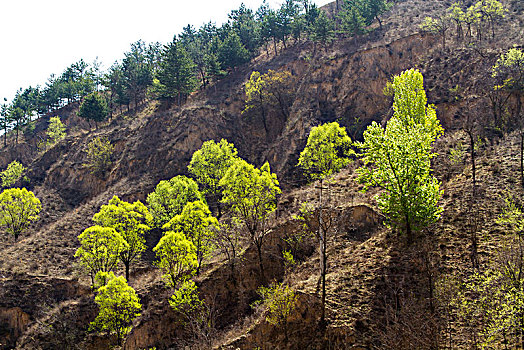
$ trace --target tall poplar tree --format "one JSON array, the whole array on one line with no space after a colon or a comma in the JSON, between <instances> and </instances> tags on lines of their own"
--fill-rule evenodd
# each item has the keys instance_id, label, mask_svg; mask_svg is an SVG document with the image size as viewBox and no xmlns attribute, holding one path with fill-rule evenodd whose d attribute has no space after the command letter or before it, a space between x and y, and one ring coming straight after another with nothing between
<instances>
[{"instance_id":1,"label":"tall poplar tree","mask_svg":"<svg viewBox=\"0 0 524 350\"><path fill-rule=\"evenodd\" d=\"M364 133L364 141L356 144L362 152L360 156L365 164L357 170L359 175L358 180L365 185L365 190L371 187L378 187L383 190L377 197L379 207L385 215L389 225L405 232L409 243L413 241L415 233L438 219L443 209L437 204L442 194L439 181L431 174L431 159L436 155L431 151L435 141L443 132L434 107L428 104L423 85L423 76L418 70L410 69L395 77L391 85L394 96L393 108L394 114L384 129L374 121Z\"/></svg>"}]
</instances>

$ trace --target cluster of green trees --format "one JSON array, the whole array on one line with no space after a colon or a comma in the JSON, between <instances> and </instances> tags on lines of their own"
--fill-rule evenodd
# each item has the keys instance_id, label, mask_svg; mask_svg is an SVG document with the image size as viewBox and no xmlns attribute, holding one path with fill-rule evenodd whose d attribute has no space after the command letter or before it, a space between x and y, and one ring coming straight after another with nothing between
<instances>
[{"instance_id":1,"label":"cluster of green trees","mask_svg":"<svg viewBox=\"0 0 524 350\"><path fill-rule=\"evenodd\" d=\"M69 103L84 101L79 115L97 122L103 121L117 111L122 111L122 107L138 107L149 97L176 101L180 104L199 87L204 88L211 82L221 78L227 71L247 62L265 48L268 54L271 45L277 55L280 42L286 48L290 39L296 42L307 39L324 43L331 41L336 33L353 35L363 33L365 27L380 16L391 5L385 0L375 0L343 1L335 19L331 19L310 0L285 0L279 9L271 9L265 0L255 12L242 4L239 8L230 12L228 21L219 27L210 22L197 29L189 25L168 44L152 43L147 44L141 40L133 43L121 62L115 62L106 72L102 71L100 62L96 60L90 65L82 59L68 67L59 75L51 75L44 87L20 89L9 104L5 99L0 111L0 126L6 135L9 130L15 130L17 143L19 131L37 116L53 112Z\"/></svg>"},{"instance_id":2,"label":"cluster of green trees","mask_svg":"<svg viewBox=\"0 0 524 350\"><path fill-rule=\"evenodd\" d=\"M435 17L426 17L420 28L424 30L438 34L442 37L442 43L444 48L446 44L447 33L454 25L456 29L456 37L458 41L462 41L466 39L470 42L473 37L473 28L476 32L476 40L482 41L487 32L491 31L491 38L495 39L495 25L504 17L507 10L498 0L479 0L466 8L462 2L455 2L443 13Z\"/></svg>"},{"instance_id":3,"label":"cluster of green trees","mask_svg":"<svg viewBox=\"0 0 524 350\"><path fill-rule=\"evenodd\" d=\"M328 232L332 226L332 216L325 206L324 181L328 183L327 192L329 201L331 176L351 162L355 155L362 159L363 165L357 170L358 181L364 184L364 191L371 187L377 187L383 189L376 197L379 207L385 216L387 224L400 233L405 233L409 243L413 242L418 232L438 219L442 210L438 203L442 193L439 182L431 173L431 160L435 155L432 151L433 144L443 131L437 118L434 106L428 105L423 85L423 77L417 70L411 69L393 78L388 86L394 98L393 106L394 114L385 127L373 122L364 133L364 141L353 143L344 129L335 122L318 126L311 130L306 146L300 155L298 165L311 180L320 180L319 208L303 205L297 218L302 221L311 234L316 234L319 244L320 266L320 279L322 290L322 309L321 320L324 320L326 295L327 253ZM353 145L360 150L359 154L352 150ZM317 226L316 233L312 228Z\"/></svg>"},{"instance_id":4,"label":"cluster of green trees","mask_svg":"<svg viewBox=\"0 0 524 350\"><path fill-rule=\"evenodd\" d=\"M199 183L185 176L176 176L169 180L161 181L147 197L147 206L140 202L128 203L115 196L93 216L93 225L79 235L80 246L75 255L90 278L97 295L95 301L101 306L99 315L93 324L93 328L115 332L119 338L125 336L127 328L139 311L136 300L131 297L126 301L131 310L127 318L122 318L117 325L109 326L106 313L117 312L103 306L115 302L113 294L103 291L114 288L133 289L127 285L131 267L141 256L145 249L145 237L152 228L164 231L161 239L153 250L157 257L156 265L161 271L166 285L174 291L169 302L174 309L183 313L203 305L197 295L197 289L191 278L199 274L203 263L213 251L221 247L228 250L231 242L220 239L230 234L241 235L244 230L257 248L260 265L260 276L264 280L263 259L262 261L264 239L269 231L268 225L269 215L275 210L277 197L280 192L275 174L271 173L267 162L259 169L237 156L237 152L233 145L224 140L217 143L211 140L204 143L201 149L195 152L189 166L189 171ZM207 204L209 200L221 216L224 204L235 224L243 227L227 233L227 224L223 227L213 215ZM125 278L113 279L119 263L124 266ZM234 245L233 249L238 249L238 245ZM117 285L109 287L113 283Z\"/></svg>"},{"instance_id":5,"label":"cluster of green trees","mask_svg":"<svg viewBox=\"0 0 524 350\"><path fill-rule=\"evenodd\" d=\"M270 229L270 214L275 211L280 190L278 181L267 163L258 168L238 157L236 148L225 140L218 142L206 141L194 154L188 167L189 172L197 181L181 175L160 183L147 198L147 205L140 202L128 203L115 196L93 216L93 225L79 235L80 246L75 255L90 277L100 311L92 325L93 329L115 332L120 342L128 331L132 320L139 315L141 306L134 290L127 285L132 265L138 261L145 250L145 237L152 228L163 230L163 236L153 250L167 286L174 291L169 303L176 310L186 314L203 306L191 277L200 273L203 262L216 250L226 251L232 267L238 250L238 237L244 235L257 250L259 263L260 282L266 283L263 258L266 239ZM319 243L323 307L326 299L327 248L329 224L322 223L331 215L322 215L330 210L323 205L323 182L328 184L328 196L332 175L346 166L356 154L352 147L358 148L364 164L357 172L359 181L365 184L365 189L372 186L384 189L376 199L390 226L405 233L409 242L413 241L417 232L438 219L441 209L438 204L441 194L438 181L431 174L432 147L442 130L433 107L427 104L422 75L417 70L408 70L395 77L388 86L394 98L393 107L394 113L385 128L375 123L369 126L364 135L364 142L353 143L344 129L336 123L328 123L312 129L306 146L299 159L299 165L311 180L320 180L320 206L315 211L303 212L301 218L310 224L313 216L317 215L318 229L316 233ZM0 194L0 223L17 238L30 222L36 220L41 206L32 193L24 189L9 189ZM275 324L283 324L297 301L294 293L285 284L262 291L269 311L268 319ZM124 268L125 278L114 275L120 262ZM207 203L211 203L222 222L214 217ZM287 250L288 262L294 259Z\"/></svg>"}]
</instances>

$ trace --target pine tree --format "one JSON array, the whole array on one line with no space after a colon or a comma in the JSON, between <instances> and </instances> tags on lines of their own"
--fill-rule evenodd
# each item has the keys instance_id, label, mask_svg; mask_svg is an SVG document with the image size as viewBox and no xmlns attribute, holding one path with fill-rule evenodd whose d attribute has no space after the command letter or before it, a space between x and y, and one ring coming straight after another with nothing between
<instances>
[{"instance_id":1,"label":"pine tree","mask_svg":"<svg viewBox=\"0 0 524 350\"><path fill-rule=\"evenodd\" d=\"M197 84L195 77L195 65L181 43L175 39L171 43L165 46L157 77L158 81L157 90L161 98L168 99L177 98L179 104L181 104L182 100L195 90Z\"/></svg>"}]
</instances>

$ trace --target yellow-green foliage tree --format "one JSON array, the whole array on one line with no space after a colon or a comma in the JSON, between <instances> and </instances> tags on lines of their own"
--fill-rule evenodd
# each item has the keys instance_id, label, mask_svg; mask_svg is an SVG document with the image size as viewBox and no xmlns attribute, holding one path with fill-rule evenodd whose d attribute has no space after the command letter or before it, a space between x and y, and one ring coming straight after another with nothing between
<instances>
[{"instance_id":1,"label":"yellow-green foliage tree","mask_svg":"<svg viewBox=\"0 0 524 350\"><path fill-rule=\"evenodd\" d=\"M97 316L90 326L90 329L95 330L104 331L116 334L118 345L121 345L123 340L130 330L132 322L136 317L140 316L142 306L138 297L134 289L128 285L124 277L114 277L113 275L106 284L98 288L95 302L99 308L99 312Z\"/></svg>"},{"instance_id":2,"label":"yellow-green foliage tree","mask_svg":"<svg viewBox=\"0 0 524 350\"><path fill-rule=\"evenodd\" d=\"M298 297L294 290L287 285L282 283L276 283L266 287L260 287L257 291L259 295L263 298L262 302L265 309L266 314L265 318L267 322L276 327L281 327L284 331L286 346L288 341L288 319L295 309L298 299Z\"/></svg>"},{"instance_id":3,"label":"yellow-green foliage tree","mask_svg":"<svg viewBox=\"0 0 524 350\"><path fill-rule=\"evenodd\" d=\"M326 289L327 257L327 234L328 228L323 219L323 181L346 166L351 162L351 157L356 154L351 148L352 142L346 132L345 128L340 126L337 122L332 122L312 128L308 138L306 146L300 155L298 165L311 180L320 180L320 207L318 211L318 223L319 221L317 236L319 243L320 265L320 272L322 284L322 312L321 319L324 320Z\"/></svg>"},{"instance_id":4,"label":"yellow-green foliage tree","mask_svg":"<svg viewBox=\"0 0 524 350\"><path fill-rule=\"evenodd\" d=\"M512 48L500 56L492 68L492 75L496 80L496 84L494 88L503 90L507 92L509 96L514 96L516 105L514 114L516 118L519 118L522 108L522 104L521 100L524 93L524 51L517 48Z\"/></svg>"},{"instance_id":5,"label":"yellow-green foliage tree","mask_svg":"<svg viewBox=\"0 0 524 350\"><path fill-rule=\"evenodd\" d=\"M171 220L175 216L180 214L185 206L188 202L200 200L204 202L204 198L198 189L197 183L193 180L184 176L176 176L171 179L166 181L161 181L156 187L154 191L147 196L147 201L148 207L153 218L153 226L160 228Z\"/></svg>"},{"instance_id":6,"label":"yellow-green foliage tree","mask_svg":"<svg viewBox=\"0 0 524 350\"><path fill-rule=\"evenodd\" d=\"M298 165L311 180L324 180L348 165L355 154L351 147L353 144L344 127L341 127L337 122L333 122L320 125L311 129L306 146L300 155Z\"/></svg>"},{"instance_id":7,"label":"yellow-green foliage tree","mask_svg":"<svg viewBox=\"0 0 524 350\"><path fill-rule=\"evenodd\" d=\"M451 23L451 19L448 13L445 13L440 15L435 18L429 17L425 17L423 22L421 25L421 29L428 32L438 34L442 37L442 45L445 50L446 44L446 34L449 28Z\"/></svg>"},{"instance_id":8,"label":"yellow-green foliage tree","mask_svg":"<svg viewBox=\"0 0 524 350\"><path fill-rule=\"evenodd\" d=\"M119 255L120 259L125 267L125 272L126 280L129 280L129 273L131 263L139 259L146 248L145 241L145 234L150 228L147 223L152 221L152 217L146 206L139 201L134 202L132 204L121 200L115 195L107 205L103 205L98 213L93 216L93 221L98 225L112 228L121 235L127 244L126 249L122 250Z\"/></svg>"},{"instance_id":9,"label":"yellow-green foliage tree","mask_svg":"<svg viewBox=\"0 0 524 350\"><path fill-rule=\"evenodd\" d=\"M482 40L483 26L486 21L492 32L492 38L495 38L495 26L496 22L503 18L504 18L506 10L500 2L496 0L479 0L468 9L468 10L472 15L475 19L477 27L477 36L478 40Z\"/></svg>"},{"instance_id":10,"label":"yellow-green foliage tree","mask_svg":"<svg viewBox=\"0 0 524 350\"><path fill-rule=\"evenodd\" d=\"M427 104L422 75L418 70L410 69L394 77L392 85L394 96L393 108L394 114L384 129L374 121L364 133L364 142L355 143L360 149L364 165L358 169L358 181L365 185L364 190L374 186L384 190L376 197L379 207L385 215L390 226L403 230L406 234L409 242L413 241L414 233L439 219L442 208L437 204L442 194L439 181L431 174L431 159L436 156L432 151L433 144L443 131L433 106Z\"/></svg>"},{"instance_id":11,"label":"yellow-green foliage tree","mask_svg":"<svg viewBox=\"0 0 524 350\"><path fill-rule=\"evenodd\" d=\"M66 128L58 116L50 117L48 128L46 132L47 138L45 145L46 148L52 146L62 139L66 136Z\"/></svg>"},{"instance_id":12,"label":"yellow-green foliage tree","mask_svg":"<svg viewBox=\"0 0 524 350\"><path fill-rule=\"evenodd\" d=\"M220 182L223 189L223 202L229 205L234 218L244 226L248 232L252 243L256 246L258 254L260 274L263 281L265 278L262 257L262 248L265 238L269 231L269 215L276 209L277 197L281 192L276 175L270 171L270 167L267 162L259 169L241 159L239 159L230 167Z\"/></svg>"},{"instance_id":13,"label":"yellow-green foliage tree","mask_svg":"<svg viewBox=\"0 0 524 350\"><path fill-rule=\"evenodd\" d=\"M162 276L167 286L176 289L180 287L185 282L189 280L194 274L198 264L195 245L181 232L167 231L153 250L156 254L157 259L156 266L162 270L163 274Z\"/></svg>"},{"instance_id":14,"label":"yellow-green foliage tree","mask_svg":"<svg viewBox=\"0 0 524 350\"><path fill-rule=\"evenodd\" d=\"M223 138L218 144L213 140L204 142L201 148L194 152L190 163L188 167L189 172L201 186L201 190L208 198L210 205L216 204L217 213L217 217L220 218L222 213L220 204L221 196L221 190L219 184L220 181L228 169L238 157L236 147Z\"/></svg>"},{"instance_id":15,"label":"yellow-green foliage tree","mask_svg":"<svg viewBox=\"0 0 524 350\"><path fill-rule=\"evenodd\" d=\"M25 171L25 167L18 161L15 160L8 164L6 169L0 173L1 184L3 188L8 188L12 186L21 178L24 171Z\"/></svg>"},{"instance_id":16,"label":"yellow-green foliage tree","mask_svg":"<svg viewBox=\"0 0 524 350\"><path fill-rule=\"evenodd\" d=\"M163 230L182 232L194 244L197 257L197 265L196 274L199 274L202 262L210 253L213 248L213 239L218 225L218 221L211 213L207 205L201 201L196 201L187 203L181 213L170 220L167 224L163 226Z\"/></svg>"},{"instance_id":17,"label":"yellow-green foliage tree","mask_svg":"<svg viewBox=\"0 0 524 350\"><path fill-rule=\"evenodd\" d=\"M262 74L254 70L245 86L246 99L243 114L260 114L266 132L270 131L267 122L267 116L270 111L275 110L279 112L286 120L289 115L289 109L293 101L294 95L294 79L289 71L277 71L269 70L266 74Z\"/></svg>"},{"instance_id":18,"label":"yellow-green foliage tree","mask_svg":"<svg viewBox=\"0 0 524 350\"><path fill-rule=\"evenodd\" d=\"M110 170L112 163L111 159L113 154L114 147L109 140L102 137L96 137L87 145L86 154L87 160L84 165L90 169L91 173L96 175L102 177Z\"/></svg>"},{"instance_id":19,"label":"yellow-green foliage tree","mask_svg":"<svg viewBox=\"0 0 524 350\"><path fill-rule=\"evenodd\" d=\"M40 212L42 207L39 199L35 197L34 193L24 188L11 188L3 191L0 195L0 226L4 227L7 233L14 235L15 243L18 239L20 234L28 227L30 223L39 219L38 213Z\"/></svg>"},{"instance_id":20,"label":"yellow-green foliage tree","mask_svg":"<svg viewBox=\"0 0 524 350\"><path fill-rule=\"evenodd\" d=\"M81 246L76 250L75 257L80 259L80 265L90 274L92 285L95 286L95 277L99 272L108 273L112 271L116 267L120 255L124 250L128 249L128 245L120 233L111 227L104 227L96 225L88 228L78 236Z\"/></svg>"}]
</instances>

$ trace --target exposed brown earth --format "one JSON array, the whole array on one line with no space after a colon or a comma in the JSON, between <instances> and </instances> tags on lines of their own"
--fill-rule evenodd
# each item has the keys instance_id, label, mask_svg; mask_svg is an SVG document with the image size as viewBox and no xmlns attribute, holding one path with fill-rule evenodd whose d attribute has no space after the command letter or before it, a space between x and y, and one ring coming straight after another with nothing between
<instances>
[{"instance_id":1,"label":"exposed brown earth","mask_svg":"<svg viewBox=\"0 0 524 350\"><path fill-rule=\"evenodd\" d=\"M144 200L159 181L185 173L192 154L205 140L225 138L234 143L242 157L257 165L269 161L284 190L263 255L268 279L285 280L299 293L298 307L288 321L290 331L287 343L281 330L268 324L261 312L249 306L257 299L256 289L260 286L255 249L247 246L233 279L223 256L216 256L196 280L202 297L214 308L216 329L210 342L214 348L235 349L372 349L429 349L440 339L438 318L431 318L431 286L438 273L470 270L470 237L467 219L470 208L471 168L467 158L457 164L448 162L449 149L461 140L468 145L464 135L459 134L464 109L484 104L478 92L488 88L486 77L499 54L523 37L523 10L517 1L503 1L511 10L499 28L497 41L469 47L449 40L447 50L440 48L440 38L419 33L417 26L425 16L450 5L444 1L402 0L383 18L384 28L358 38L340 39L328 47L314 49L311 43L295 44L274 57L263 53L250 64L239 68L218 83L192 96L184 106L174 108L151 101L127 116L120 115L95 130L75 115L77 106L70 106L58 112L68 127L68 137L44 153L38 151L31 138L24 139L17 145L1 149L0 169L16 158L27 166L31 188L44 204L41 219L16 242L6 235L0 235L0 348L37 349L105 349L114 339L86 332L97 311L86 279L77 268L73 255L79 245L76 236L91 224L91 216L115 194L127 201ZM381 93L389 77L411 67L419 67L424 75L429 101L437 105L438 115L447 132L436 148L435 173L443 183L443 216L414 246L407 246L402 237L383 226L371 193L363 194L355 180L355 163L337 175L332 190L331 211L336 223L329 239L327 324L319 327L318 256L314 240L308 241L297 266L286 271L281 257L282 237L301 228L293 218L302 201L318 202L316 184L307 185L295 165L312 126L337 119L355 139L360 138L364 129L372 120L383 122L390 113L391 100ZM163 286L158 272L151 264L153 257L151 250L160 237L152 233L143 261L132 270L130 285L137 290L144 308L122 348L127 349L196 347L196 338L181 323L181 317L171 310L167 301L171 292ZM491 144L484 143L479 152L477 175L482 202L482 227L479 244L480 263L485 264L505 240L505 231L492 220L500 211L505 189L517 186L519 146L516 135L509 135ZM243 85L253 70L264 71L271 69L289 69L296 78L296 97L287 120L276 114L270 115L267 134L260 120L243 117ZM85 167L85 146L96 136L105 136L116 146L113 166L105 178L98 178ZM35 134L44 132L47 119L36 121ZM460 330L454 330L456 339L465 339ZM465 348L465 340L456 344Z\"/></svg>"}]
</instances>

